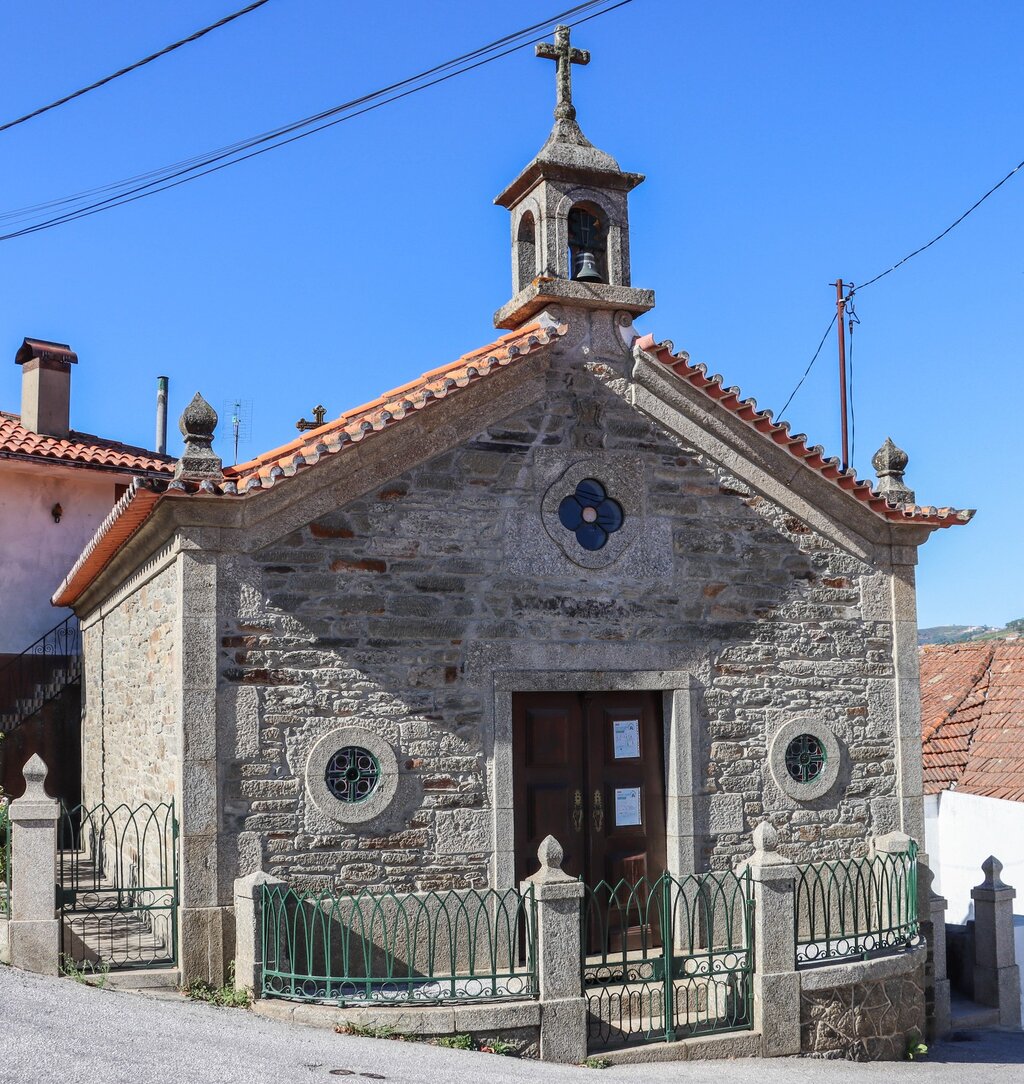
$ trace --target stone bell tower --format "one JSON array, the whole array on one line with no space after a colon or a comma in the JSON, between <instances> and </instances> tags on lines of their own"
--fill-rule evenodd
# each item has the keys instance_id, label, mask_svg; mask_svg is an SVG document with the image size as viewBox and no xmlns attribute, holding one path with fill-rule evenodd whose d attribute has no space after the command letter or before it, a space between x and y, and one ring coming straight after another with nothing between
<instances>
[{"instance_id":1,"label":"stone bell tower","mask_svg":"<svg viewBox=\"0 0 1024 1084\"><path fill-rule=\"evenodd\" d=\"M623 172L615 160L588 142L577 123L571 90L571 64L589 64L590 53L570 46L568 26L557 27L554 42L536 45L536 55L556 61L557 102L553 129L537 156L494 201L511 211L513 298L494 315L495 327L514 330L547 305L562 304L640 314L654 308L654 291L633 288L630 283L628 216L628 193L645 179L643 175Z\"/></svg>"}]
</instances>

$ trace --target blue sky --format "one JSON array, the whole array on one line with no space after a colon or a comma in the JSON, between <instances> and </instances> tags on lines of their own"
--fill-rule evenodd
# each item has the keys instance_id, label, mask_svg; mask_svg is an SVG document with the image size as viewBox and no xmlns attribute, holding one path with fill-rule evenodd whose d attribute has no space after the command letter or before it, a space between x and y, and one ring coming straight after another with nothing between
<instances>
[{"instance_id":1,"label":"blue sky","mask_svg":"<svg viewBox=\"0 0 1024 1084\"><path fill-rule=\"evenodd\" d=\"M0 407L17 410L20 377L12 358L24 335L69 342L78 352L71 424L80 429L151 445L156 375L171 376L171 423L197 388L219 409L236 396L252 401L252 434L241 459L293 438L295 420L323 401L331 416L491 340L491 314L511 295L507 213L490 202L538 149L550 128L554 66L523 51L279 151L124 208L0 245ZM1020 62L1024 7L1019 3L704 4L670 0L636 0L573 35L594 59L574 74L579 120L591 140L649 179L631 196L633 284L656 289L659 306L638 323L778 412L807 364L832 314L835 277L863 283L944 228L1024 156ZM920 554L919 605L921 625L1003 621L1024 615L1023 506L1020 478L1024 170L946 239L858 297L854 354L855 464L863 477L879 444L889 434L912 456L907 478L922 502L979 508L974 524L935 534ZM263 8L187 48L43 117L0 134L0 213L163 166L353 98L552 14L570 3L384 0L368 5L331 0L271 0ZM4 121L48 102L241 7L241 0L79 4L38 0L6 8L0 53ZM831 453L839 450L835 349L831 339L787 416Z\"/></svg>"}]
</instances>

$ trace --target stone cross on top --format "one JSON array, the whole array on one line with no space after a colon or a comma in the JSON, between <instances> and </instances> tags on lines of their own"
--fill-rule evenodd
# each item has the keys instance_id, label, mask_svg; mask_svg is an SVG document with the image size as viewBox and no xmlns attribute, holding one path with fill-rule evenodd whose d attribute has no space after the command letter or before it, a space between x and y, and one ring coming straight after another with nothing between
<instances>
[{"instance_id":1,"label":"stone cross on top","mask_svg":"<svg viewBox=\"0 0 1024 1084\"><path fill-rule=\"evenodd\" d=\"M556 76L557 98L554 114L556 120L575 120L576 112L572 102L571 64L587 65L590 61L590 52L570 46L570 28L565 25L558 25L555 30L554 43L541 42L534 47L536 56L556 61Z\"/></svg>"}]
</instances>

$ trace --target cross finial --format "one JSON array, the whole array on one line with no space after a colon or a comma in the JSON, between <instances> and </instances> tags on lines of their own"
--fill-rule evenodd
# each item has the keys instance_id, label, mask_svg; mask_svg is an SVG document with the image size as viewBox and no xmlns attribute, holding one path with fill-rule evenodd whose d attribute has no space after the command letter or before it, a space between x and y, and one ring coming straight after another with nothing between
<instances>
[{"instance_id":1,"label":"cross finial","mask_svg":"<svg viewBox=\"0 0 1024 1084\"><path fill-rule=\"evenodd\" d=\"M554 43L541 42L534 47L536 56L556 61L556 79L557 97L554 115L556 120L574 120L577 113L572 102L571 64L587 65L590 61L590 52L570 46L570 28L565 25L558 25L555 30Z\"/></svg>"},{"instance_id":2,"label":"cross finial","mask_svg":"<svg viewBox=\"0 0 1024 1084\"><path fill-rule=\"evenodd\" d=\"M315 421L310 422L303 417L296 423L296 427L300 432L307 431L318 428L323 425L327 409L322 405L318 405L311 410Z\"/></svg>"}]
</instances>

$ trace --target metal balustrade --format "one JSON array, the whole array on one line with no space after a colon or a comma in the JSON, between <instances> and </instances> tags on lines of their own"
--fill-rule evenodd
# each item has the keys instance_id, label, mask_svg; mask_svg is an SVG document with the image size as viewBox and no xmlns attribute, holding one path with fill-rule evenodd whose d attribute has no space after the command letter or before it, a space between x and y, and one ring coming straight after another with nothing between
<instances>
[{"instance_id":1,"label":"metal balustrade","mask_svg":"<svg viewBox=\"0 0 1024 1084\"><path fill-rule=\"evenodd\" d=\"M798 866L795 890L795 928L797 967L803 967L844 959L861 958L899 951L920 943L917 903L917 845L911 840L905 852L876 854L865 858L829 861Z\"/></svg>"},{"instance_id":2,"label":"metal balustrade","mask_svg":"<svg viewBox=\"0 0 1024 1084\"><path fill-rule=\"evenodd\" d=\"M263 973L262 996L302 1000L327 1001L342 1005L407 1002L428 1003L536 997L536 907L533 890L450 890L423 894L302 892L279 885L265 884L261 889Z\"/></svg>"}]
</instances>

